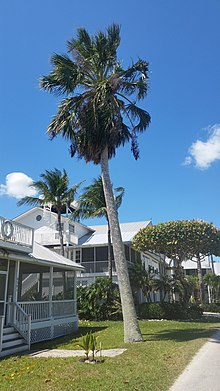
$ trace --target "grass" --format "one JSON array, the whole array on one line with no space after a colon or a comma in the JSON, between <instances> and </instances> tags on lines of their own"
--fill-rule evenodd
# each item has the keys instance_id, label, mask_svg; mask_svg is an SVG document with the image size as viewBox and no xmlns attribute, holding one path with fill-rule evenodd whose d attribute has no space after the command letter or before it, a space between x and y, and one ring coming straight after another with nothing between
<instances>
[{"instance_id":1,"label":"grass","mask_svg":"<svg viewBox=\"0 0 220 391\"><path fill-rule=\"evenodd\" d=\"M66 349L78 349L77 342L81 336L92 330L102 343L103 349L127 347L127 351L120 356L113 358L106 358L103 364L95 365L88 365L79 362L79 358L32 358L25 356L8 358L0 361L0 391L7 391L11 389L18 391L30 389L34 391L104 391L137 390L166 391L190 360L195 353L215 330L220 327L220 322L211 319L204 321L185 322L171 321L139 321L144 339L144 343L124 344L123 339L123 322L81 322L78 334L62 338L42 344L33 345L34 348L41 349L53 348Z\"/></svg>"}]
</instances>

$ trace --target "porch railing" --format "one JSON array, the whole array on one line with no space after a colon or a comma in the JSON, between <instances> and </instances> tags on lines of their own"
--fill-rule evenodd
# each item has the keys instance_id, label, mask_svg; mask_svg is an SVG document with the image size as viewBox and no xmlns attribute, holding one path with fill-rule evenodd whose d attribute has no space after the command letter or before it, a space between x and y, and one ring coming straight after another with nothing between
<instances>
[{"instance_id":1,"label":"porch railing","mask_svg":"<svg viewBox=\"0 0 220 391\"><path fill-rule=\"evenodd\" d=\"M14 326L14 327L22 336L28 345L28 346L30 350L31 332L31 314L27 314L23 309L18 303L10 302L8 304L8 309L10 321L10 324Z\"/></svg>"},{"instance_id":2,"label":"porch railing","mask_svg":"<svg viewBox=\"0 0 220 391\"><path fill-rule=\"evenodd\" d=\"M55 318L72 316L76 316L76 300L59 300L55 301L46 301L24 302L20 302L18 303L25 313L31 315L32 322L48 320L48 319Z\"/></svg>"},{"instance_id":3,"label":"porch railing","mask_svg":"<svg viewBox=\"0 0 220 391\"><path fill-rule=\"evenodd\" d=\"M8 220L1 216L0 217L0 240L11 243L26 247L31 251L33 247L33 240L34 232L33 228L28 227L24 225L11 220Z\"/></svg>"},{"instance_id":4,"label":"porch railing","mask_svg":"<svg viewBox=\"0 0 220 391\"><path fill-rule=\"evenodd\" d=\"M0 316L0 351L2 350L2 346L3 334L4 318L4 316Z\"/></svg>"}]
</instances>

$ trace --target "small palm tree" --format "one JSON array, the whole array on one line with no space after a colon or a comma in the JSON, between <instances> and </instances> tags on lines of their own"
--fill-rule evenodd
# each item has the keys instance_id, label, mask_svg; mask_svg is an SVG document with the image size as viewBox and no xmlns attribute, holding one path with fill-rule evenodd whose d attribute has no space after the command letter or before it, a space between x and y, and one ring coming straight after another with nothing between
<instances>
[{"instance_id":1,"label":"small palm tree","mask_svg":"<svg viewBox=\"0 0 220 391\"><path fill-rule=\"evenodd\" d=\"M51 204L57 213L57 223L60 239L61 253L64 257L64 252L63 233L62 229L61 218L62 210L66 207L68 208L74 200L77 188L82 184L80 183L69 188L69 179L67 173L64 168L63 172L55 168L55 169L51 171L47 170L39 176L43 179L32 183L31 186L37 190L39 194L39 197L33 197L27 196L22 198L18 203L19 207L20 206L25 204L33 206L42 206L46 205Z\"/></svg>"},{"instance_id":2,"label":"small palm tree","mask_svg":"<svg viewBox=\"0 0 220 391\"><path fill-rule=\"evenodd\" d=\"M144 296L147 300L149 302L151 302L151 295L150 295L155 286L155 278L154 274L150 273L151 272L146 271L145 266L141 261L142 260L139 260L132 264L129 270L131 284L136 294L140 290L142 291Z\"/></svg>"},{"instance_id":3,"label":"small palm tree","mask_svg":"<svg viewBox=\"0 0 220 391\"><path fill-rule=\"evenodd\" d=\"M92 185L88 186L83 189L83 192L79 198L77 204L78 204L77 209L73 212L74 217L83 219L99 217L103 217L107 220L108 228L108 271L110 280L112 280L112 262L111 239L111 232L109 220L107 210L102 179L100 175L97 179L94 179ZM115 200L116 210L120 207L124 193L124 187L119 187L114 189L114 191L119 194L114 196Z\"/></svg>"},{"instance_id":4,"label":"small palm tree","mask_svg":"<svg viewBox=\"0 0 220 391\"><path fill-rule=\"evenodd\" d=\"M155 279L155 283L154 287L156 291L160 291L161 296L163 301L165 300L166 296L168 296L168 300L170 303L170 295L172 291L173 285L173 279L171 276L167 275L160 275L160 277Z\"/></svg>"},{"instance_id":5,"label":"small palm tree","mask_svg":"<svg viewBox=\"0 0 220 391\"><path fill-rule=\"evenodd\" d=\"M67 44L68 50L71 56L54 54L51 59L52 69L49 75L41 78L40 84L42 88L48 92L64 96L54 117L48 127L48 134L53 138L60 135L70 142L70 150L72 156L76 155L80 158L84 158L86 162L92 162L100 165L108 216L111 229L113 248L122 304L124 324L124 336L125 342L141 341L142 338L137 320L129 279L127 266L114 197L110 178L108 161L114 156L118 147L123 146L126 142L131 141L131 150L136 160L140 156L137 141L137 133L145 131L150 122L150 116L147 111L137 106L137 102L141 100L146 96L148 88L148 63L140 59L125 70L117 57L117 50L120 43L120 27L114 23L108 28L106 33L100 32L92 36L83 28L78 29L76 38L72 38Z\"/></svg>"}]
</instances>

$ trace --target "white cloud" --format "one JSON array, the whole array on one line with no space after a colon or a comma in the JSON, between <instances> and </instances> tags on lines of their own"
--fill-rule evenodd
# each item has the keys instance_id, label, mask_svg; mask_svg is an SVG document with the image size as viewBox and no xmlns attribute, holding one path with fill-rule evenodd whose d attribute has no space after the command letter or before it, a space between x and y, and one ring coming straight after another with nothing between
<instances>
[{"instance_id":1,"label":"white cloud","mask_svg":"<svg viewBox=\"0 0 220 391\"><path fill-rule=\"evenodd\" d=\"M208 131L208 137L207 141L203 141L199 140L195 141L190 147L188 151L189 155L185 158L184 165L188 165L193 164L199 169L203 170L209 168L216 160L220 160L220 124L216 124L205 129Z\"/></svg>"},{"instance_id":2,"label":"white cloud","mask_svg":"<svg viewBox=\"0 0 220 391\"><path fill-rule=\"evenodd\" d=\"M4 184L0 184L0 195L6 195L19 199L26 196L35 196L37 193L35 189L29 186L33 183L33 182L32 178L21 172L11 172L13 173L9 173L6 177L6 183Z\"/></svg>"}]
</instances>

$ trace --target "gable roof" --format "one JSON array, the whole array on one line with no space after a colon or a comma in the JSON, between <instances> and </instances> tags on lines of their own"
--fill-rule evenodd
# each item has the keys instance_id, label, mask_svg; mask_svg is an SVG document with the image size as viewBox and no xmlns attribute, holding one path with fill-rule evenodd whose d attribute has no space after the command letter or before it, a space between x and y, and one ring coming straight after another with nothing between
<instances>
[{"instance_id":1,"label":"gable roof","mask_svg":"<svg viewBox=\"0 0 220 391\"><path fill-rule=\"evenodd\" d=\"M14 221L18 221L19 223L21 219L22 220L23 217L31 216L30 215L37 211L43 211L43 207L39 206L36 206L19 215L12 219ZM81 226L85 228L89 231L93 231L91 227L85 225L80 222L73 220L72 221L69 217L62 215L62 217L61 217L63 222L69 222L73 224L75 224ZM57 213L47 210L45 210L49 213L54 217L57 219Z\"/></svg>"},{"instance_id":2,"label":"gable roof","mask_svg":"<svg viewBox=\"0 0 220 391\"><path fill-rule=\"evenodd\" d=\"M108 225L101 225L97 226L90 226L89 228L93 230L94 232L90 234L85 235L79 239L78 245L83 247L88 246L103 245L108 243ZM120 226L122 237L122 241L125 243L131 243L135 235L141 229L147 226L152 224L151 220L147 220L149 221L135 222L125 223L121 223Z\"/></svg>"}]
</instances>

